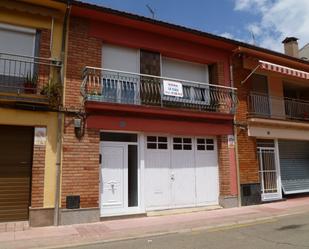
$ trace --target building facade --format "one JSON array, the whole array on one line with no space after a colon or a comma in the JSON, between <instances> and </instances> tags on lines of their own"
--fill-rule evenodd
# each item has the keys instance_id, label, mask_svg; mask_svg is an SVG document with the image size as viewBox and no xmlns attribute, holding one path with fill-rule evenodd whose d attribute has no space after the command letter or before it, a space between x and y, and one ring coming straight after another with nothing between
<instances>
[{"instance_id":1,"label":"building facade","mask_svg":"<svg viewBox=\"0 0 309 249\"><path fill-rule=\"evenodd\" d=\"M0 145L1 149L0 158L0 222L4 222L26 220L30 221L30 225L53 224L53 210L55 205L56 159L57 131L57 118L55 97L59 97L51 89L60 83L61 60L62 25L65 5L48 1L3 1L0 4L1 13L0 18Z\"/></svg>"},{"instance_id":2,"label":"building facade","mask_svg":"<svg viewBox=\"0 0 309 249\"><path fill-rule=\"evenodd\" d=\"M233 46L225 39L142 17L78 2L73 2L68 29L68 37L64 107L71 110L81 110L76 115L66 114L64 122L61 186L61 201L60 224L68 224L95 221L105 217L134 214L142 214L155 210L213 205L237 206L238 201L235 153L233 145L233 122L237 99L237 91L232 85L230 66L230 60Z\"/></svg>"},{"instance_id":3,"label":"building facade","mask_svg":"<svg viewBox=\"0 0 309 249\"><path fill-rule=\"evenodd\" d=\"M279 200L292 194L309 192L309 158L308 154L309 144L308 116L309 106L308 98L309 68L309 63L298 58L297 38L289 37L284 42L286 55L265 50L261 50L239 47L234 57L234 83L238 90L239 105L237 111L236 120L238 147L239 171L242 205L256 204L265 201Z\"/></svg>"}]
</instances>

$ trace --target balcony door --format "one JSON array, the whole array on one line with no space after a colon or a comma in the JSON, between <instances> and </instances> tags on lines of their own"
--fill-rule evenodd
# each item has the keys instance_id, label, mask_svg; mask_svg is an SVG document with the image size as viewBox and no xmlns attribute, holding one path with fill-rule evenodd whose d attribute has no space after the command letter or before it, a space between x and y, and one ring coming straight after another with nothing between
<instances>
[{"instance_id":1,"label":"balcony door","mask_svg":"<svg viewBox=\"0 0 309 249\"><path fill-rule=\"evenodd\" d=\"M111 69L102 72L101 79L101 94L103 101L110 102L130 104L139 104L139 97L140 93L139 88L140 81L139 70L139 50L130 48L117 46L109 44L103 44L102 51L102 68L107 69Z\"/></svg>"},{"instance_id":2,"label":"balcony door","mask_svg":"<svg viewBox=\"0 0 309 249\"><path fill-rule=\"evenodd\" d=\"M267 117L271 115L271 110L270 106L271 106L270 102L268 86L268 81L267 76L256 74L255 73L252 77L252 92L250 96L250 111L255 114Z\"/></svg>"},{"instance_id":3,"label":"balcony door","mask_svg":"<svg viewBox=\"0 0 309 249\"><path fill-rule=\"evenodd\" d=\"M181 98L168 96L164 100L177 101L180 103L188 103L193 104L206 105L210 104L210 96L209 87L207 84L209 81L208 65L196 63L175 59L166 57L162 57L162 76L169 78L179 79L182 81L179 83L186 82L186 84L183 84L183 97ZM199 82L203 84L196 84L193 82Z\"/></svg>"},{"instance_id":4,"label":"balcony door","mask_svg":"<svg viewBox=\"0 0 309 249\"><path fill-rule=\"evenodd\" d=\"M26 28L10 25L0 23L0 91L13 92L19 92L23 90L25 81L33 78L34 74L34 65L33 56L35 55L36 31L35 29Z\"/></svg>"}]
</instances>

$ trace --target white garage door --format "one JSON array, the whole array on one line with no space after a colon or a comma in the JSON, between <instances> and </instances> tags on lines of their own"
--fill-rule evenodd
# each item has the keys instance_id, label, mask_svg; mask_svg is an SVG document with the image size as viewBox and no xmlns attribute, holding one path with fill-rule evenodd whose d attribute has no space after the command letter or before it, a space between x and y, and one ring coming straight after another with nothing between
<instances>
[{"instance_id":1,"label":"white garage door","mask_svg":"<svg viewBox=\"0 0 309 249\"><path fill-rule=\"evenodd\" d=\"M211 204L218 204L219 187L218 186L218 167L216 141L214 137L204 138L185 137L173 136L160 136L148 135L146 139L145 183L145 204L147 210L181 207L189 207Z\"/></svg>"}]
</instances>

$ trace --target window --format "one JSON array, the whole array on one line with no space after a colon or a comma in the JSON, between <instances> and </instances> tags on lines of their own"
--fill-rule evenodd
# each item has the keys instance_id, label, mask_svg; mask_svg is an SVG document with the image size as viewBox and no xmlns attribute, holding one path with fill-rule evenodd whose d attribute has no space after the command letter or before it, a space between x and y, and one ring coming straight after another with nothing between
<instances>
[{"instance_id":1,"label":"window","mask_svg":"<svg viewBox=\"0 0 309 249\"><path fill-rule=\"evenodd\" d=\"M197 141L197 150L201 151L205 150L209 151L213 151L214 149L214 139L202 138L198 138Z\"/></svg>"},{"instance_id":2,"label":"window","mask_svg":"<svg viewBox=\"0 0 309 249\"><path fill-rule=\"evenodd\" d=\"M159 136L147 136L147 149L161 149L165 150L168 149L168 141L167 137Z\"/></svg>"},{"instance_id":3,"label":"window","mask_svg":"<svg viewBox=\"0 0 309 249\"><path fill-rule=\"evenodd\" d=\"M173 140L173 149L176 150L192 150L192 139L190 138L184 138L178 137L174 137Z\"/></svg>"},{"instance_id":4,"label":"window","mask_svg":"<svg viewBox=\"0 0 309 249\"><path fill-rule=\"evenodd\" d=\"M103 141L120 142L137 142L137 134L125 133L121 133L105 132L101 132L100 135L100 140Z\"/></svg>"}]
</instances>

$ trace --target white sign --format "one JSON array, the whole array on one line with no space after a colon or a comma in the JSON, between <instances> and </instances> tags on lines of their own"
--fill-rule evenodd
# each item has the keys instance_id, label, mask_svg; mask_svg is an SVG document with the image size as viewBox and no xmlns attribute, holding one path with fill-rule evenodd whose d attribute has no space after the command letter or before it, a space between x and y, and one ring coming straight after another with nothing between
<instances>
[{"instance_id":1,"label":"white sign","mask_svg":"<svg viewBox=\"0 0 309 249\"><path fill-rule=\"evenodd\" d=\"M234 148L235 146L235 139L234 135L228 135L228 148Z\"/></svg>"},{"instance_id":2,"label":"white sign","mask_svg":"<svg viewBox=\"0 0 309 249\"><path fill-rule=\"evenodd\" d=\"M45 145L46 143L46 128L42 127L35 127L35 129L34 136L35 134L34 140L34 144L37 145Z\"/></svg>"},{"instance_id":3,"label":"white sign","mask_svg":"<svg viewBox=\"0 0 309 249\"><path fill-rule=\"evenodd\" d=\"M173 81L167 80L163 80L163 85L164 95L172 96L177 97L183 97L183 88L181 83Z\"/></svg>"}]
</instances>

